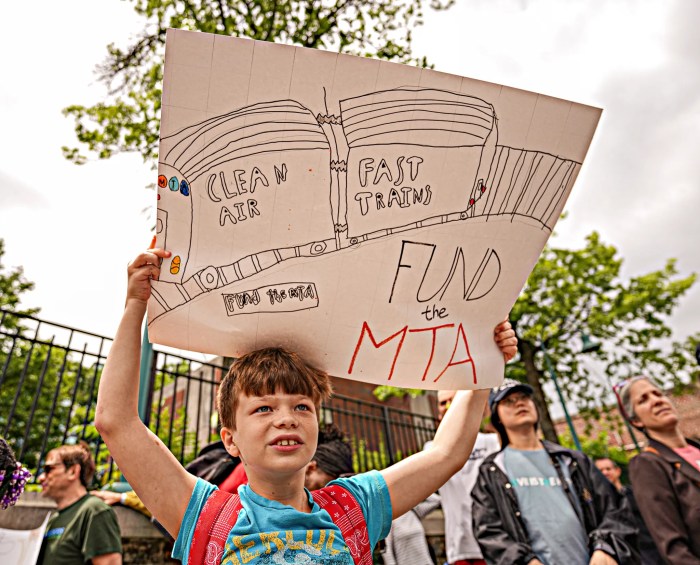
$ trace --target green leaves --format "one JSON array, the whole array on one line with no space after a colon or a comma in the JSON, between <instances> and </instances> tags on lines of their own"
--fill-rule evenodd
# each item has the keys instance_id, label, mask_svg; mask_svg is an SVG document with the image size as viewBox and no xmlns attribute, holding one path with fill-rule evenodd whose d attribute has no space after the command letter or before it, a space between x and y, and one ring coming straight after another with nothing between
<instances>
[{"instance_id":1,"label":"green leaves","mask_svg":"<svg viewBox=\"0 0 700 565\"><path fill-rule=\"evenodd\" d=\"M93 106L73 105L64 109L64 115L72 118L79 147L62 147L64 157L76 164L85 164L90 153L94 158L107 159L122 152L136 152L153 165L157 159L161 90L165 37L167 28L187 29L304 46L427 66L426 58L414 58L411 53L411 31L423 23L423 0L218 0L217 0L131 0L135 11L144 18L144 28L125 48L111 44L107 46L107 57L97 68L98 79L108 87L107 99ZM431 0L430 9L443 11L453 5L454 0Z\"/></svg>"},{"instance_id":2,"label":"green leaves","mask_svg":"<svg viewBox=\"0 0 700 565\"><path fill-rule=\"evenodd\" d=\"M668 319L678 305L681 298L695 282L697 276L679 277L675 259L670 259L659 270L625 279L621 274L622 261L614 246L605 244L594 231L586 239L586 244L582 249L572 250L547 247L542 254L511 314L520 342L521 353L525 344L538 353L528 361L534 365L529 369L538 373L541 383L547 379L539 350L540 344L544 342L556 368L560 383L568 399L576 402L580 410L596 410L608 398L611 383L633 374L646 373L663 381L675 383L698 375L692 368L691 341L683 345L668 343L671 335ZM584 355L580 353L582 333L604 343L597 352ZM508 369L522 375L524 370L516 366Z\"/></svg>"},{"instance_id":3,"label":"green leaves","mask_svg":"<svg viewBox=\"0 0 700 565\"><path fill-rule=\"evenodd\" d=\"M24 277L24 273L22 267L18 267L6 273L2 260L5 251L4 240L0 238L0 308L23 314L31 315L36 314L39 310L39 308L18 310L20 299L22 294L34 288L34 283L29 281ZM10 322L9 320L2 326L7 329L12 329L16 326L9 327Z\"/></svg>"}]
</instances>

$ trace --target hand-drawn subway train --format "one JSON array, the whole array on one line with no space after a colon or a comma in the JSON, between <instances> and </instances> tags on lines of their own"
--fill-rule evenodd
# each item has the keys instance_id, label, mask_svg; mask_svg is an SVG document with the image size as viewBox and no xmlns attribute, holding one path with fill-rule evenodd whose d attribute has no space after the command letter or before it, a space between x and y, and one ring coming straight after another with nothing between
<instances>
[{"instance_id":1,"label":"hand-drawn subway train","mask_svg":"<svg viewBox=\"0 0 700 565\"><path fill-rule=\"evenodd\" d=\"M480 98L436 89L406 87L372 93L340 101L340 117L328 113L316 115L293 99L258 103L197 123L161 140L159 169L157 229L158 243L174 253L153 290L158 307L151 320L205 293L251 276L284 261L330 253L377 238L422 227L487 215L520 215L535 218L544 226L550 221L557 194L562 194L576 164L553 156L497 146L497 119L493 106ZM505 177L506 190L497 191L492 184L502 184ZM551 193L543 200L542 191Z\"/></svg>"}]
</instances>

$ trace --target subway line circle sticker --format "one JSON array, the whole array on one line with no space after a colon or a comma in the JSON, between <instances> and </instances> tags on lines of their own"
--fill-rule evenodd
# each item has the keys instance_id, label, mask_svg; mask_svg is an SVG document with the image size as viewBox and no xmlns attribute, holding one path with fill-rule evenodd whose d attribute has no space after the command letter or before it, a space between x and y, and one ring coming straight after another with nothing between
<instances>
[{"instance_id":1,"label":"subway line circle sticker","mask_svg":"<svg viewBox=\"0 0 700 565\"><path fill-rule=\"evenodd\" d=\"M167 186L168 182L167 177L164 175L159 175L158 178L157 183L159 188L164 188Z\"/></svg>"},{"instance_id":2,"label":"subway line circle sticker","mask_svg":"<svg viewBox=\"0 0 700 565\"><path fill-rule=\"evenodd\" d=\"M169 187L171 191L178 191L179 189L179 182L178 177L174 176L170 178L169 183Z\"/></svg>"}]
</instances>

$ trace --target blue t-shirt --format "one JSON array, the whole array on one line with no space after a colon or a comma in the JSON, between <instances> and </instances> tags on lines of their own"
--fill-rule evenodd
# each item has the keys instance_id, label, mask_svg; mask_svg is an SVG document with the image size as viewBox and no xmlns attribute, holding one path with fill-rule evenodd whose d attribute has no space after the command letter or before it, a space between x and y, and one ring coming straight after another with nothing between
<instances>
[{"instance_id":1,"label":"blue t-shirt","mask_svg":"<svg viewBox=\"0 0 700 565\"><path fill-rule=\"evenodd\" d=\"M508 477L516 493L521 512L532 546L533 551L544 565L587 565L589 561L589 553L586 533L580 519L561 485L561 481L548 453L543 449L532 451L515 449L508 446L504 451L504 462ZM562 471L571 488L573 488L566 467L562 465Z\"/></svg>"},{"instance_id":2,"label":"blue t-shirt","mask_svg":"<svg viewBox=\"0 0 700 565\"><path fill-rule=\"evenodd\" d=\"M265 498L257 494L247 485L243 485L237 490L243 507L234 526L229 535L221 562L233 565L316 563L327 565L353 565L353 560L339 529L332 520L329 514L315 503L308 490L306 491L311 509L310 513L300 512L289 506ZM387 485L379 472L371 471L348 478L339 479L331 482L342 486L355 497L364 515L369 535L370 548L374 548L377 542L387 536L391 527L392 511ZM171 557L187 562L195 526L206 501L216 487L202 479L198 479L187 507Z\"/></svg>"}]
</instances>

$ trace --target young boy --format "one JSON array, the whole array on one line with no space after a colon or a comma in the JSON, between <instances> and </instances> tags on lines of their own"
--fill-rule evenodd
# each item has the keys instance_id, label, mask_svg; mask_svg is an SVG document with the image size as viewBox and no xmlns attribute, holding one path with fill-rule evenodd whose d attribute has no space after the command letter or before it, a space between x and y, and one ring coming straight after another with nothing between
<instances>
[{"instance_id":1,"label":"young boy","mask_svg":"<svg viewBox=\"0 0 700 565\"><path fill-rule=\"evenodd\" d=\"M239 488L241 508L222 552L207 555L207 563L317 563L351 565L360 545L370 550L388 534L392 519L405 513L432 493L464 465L472 449L489 390L458 392L434 439L431 449L415 454L382 471L373 471L337 481L358 503L367 526L366 534L346 540L328 512L321 508L304 487L305 471L316 450L319 405L332 393L328 376L306 364L298 355L275 347L246 354L235 362L219 388L218 404L222 439L229 453L242 459L250 484ZM159 278L159 260L170 257L168 250L152 249L139 255L129 266L126 308L101 378L95 424L123 474L151 512L176 540L173 556L190 563L191 543L203 509L216 487L187 473L167 448L138 418L137 405L141 327L151 289L150 280ZM507 320L496 327L495 338L507 361L515 355L517 340Z\"/></svg>"}]
</instances>

